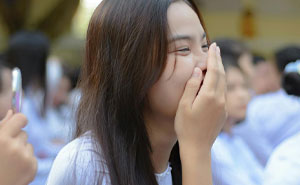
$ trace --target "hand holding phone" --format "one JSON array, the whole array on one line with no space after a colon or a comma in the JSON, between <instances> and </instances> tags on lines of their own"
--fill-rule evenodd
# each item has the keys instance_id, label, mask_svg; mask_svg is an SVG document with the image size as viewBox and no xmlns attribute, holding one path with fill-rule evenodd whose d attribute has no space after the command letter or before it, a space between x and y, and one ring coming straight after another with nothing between
<instances>
[{"instance_id":1,"label":"hand holding phone","mask_svg":"<svg viewBox=\"0 0 300 185\"><path fill-rule=\"evenodd\" d=\"M37 162L32 145L27 141L28 136L27 136L26 132L22 130L27 124L27 119L24 115L20 113L14 114L10 109L5 117L1 122L0 127L0 158L1 162L0 169L0 184L3 185L26 185L30 183L34 179L37 169Z\"/></svg>"}]
</instances>

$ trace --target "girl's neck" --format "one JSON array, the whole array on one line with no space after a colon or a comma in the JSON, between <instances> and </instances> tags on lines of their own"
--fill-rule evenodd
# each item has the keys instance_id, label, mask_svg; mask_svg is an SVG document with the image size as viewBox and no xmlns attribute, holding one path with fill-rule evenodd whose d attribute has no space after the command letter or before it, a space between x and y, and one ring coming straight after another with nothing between
<instances>
[{"instance_id":1,"label":"girl's neck","mask_svg":"<svg viewBox=\"0 0 300 185\"><path fill-rule=\"evenodd\" d=\"M168 164L170 156L172 149L175 144L177 140L176 134L174 128L174 119L164 119L163 117L155 116L151 116L145 116L146 118L146 124L150 142L151 144L152 149L152 153L150 155L155 172L156 173L161 173L165 171L168 166Z\"/></svg>"}]
</instances>

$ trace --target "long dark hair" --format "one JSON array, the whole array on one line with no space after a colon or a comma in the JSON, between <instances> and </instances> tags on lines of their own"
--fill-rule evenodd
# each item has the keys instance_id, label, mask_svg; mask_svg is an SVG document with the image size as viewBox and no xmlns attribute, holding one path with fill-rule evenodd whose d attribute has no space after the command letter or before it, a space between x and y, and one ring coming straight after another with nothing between
<instances>
[{"instance_id":1,"label":"long dark hair","mask_svg":"<svg viewBox=\"0 0 300 185\"><path fill-rule=\"evenodd\" d=\"M296 96L300 97L300 73L298 72L289 72L291 73L286 73L283 75L282 84L283 88L287 93L287 94Z\"/></svg>"},{"instance_id":2,"label":"long dark hair","mask_svg":"<svg viewBox=\"0 0 300 185\"><path fill-rule=\"evenodd\" d=\"M96 9L91 19L87 33L86 50L86 58L82 70L80 86L82 90L82 96L78 110L77 124L75 137L79 137L87 131L92 131L94 138L101 148L95 149L101 152L106 162L112 185L157 185L150 156L151 148L146 127L144 121L144 111L147 104L147 92L159 78L165 66L168 50L168 30L167 12L169 5L177 0L104 0ZM178 143L173 150L170 159L172 169L174 185L181 184L181 172ZM184 0L198 15L203 26L203 22L195 3L191 0ZM96 184L101 182L93 182Z\"/></svg>"},{"instance_id":3,"label":"long dark hair","mask_svg":"<svg viewBox=\"0 0 300 185\"><path fill-rule=\"evenodd\" d=\"M300 46L296 45L291 45L283 48L281 48L275 52L275 59L278 70L282 75L282 81L281 81L283 89L290 95L300 96L300 86L299 88L300 82L300 75L298 71L290 72L284 72L285 67L290 63L300 60Z\"/></svg>"}]
</instances>

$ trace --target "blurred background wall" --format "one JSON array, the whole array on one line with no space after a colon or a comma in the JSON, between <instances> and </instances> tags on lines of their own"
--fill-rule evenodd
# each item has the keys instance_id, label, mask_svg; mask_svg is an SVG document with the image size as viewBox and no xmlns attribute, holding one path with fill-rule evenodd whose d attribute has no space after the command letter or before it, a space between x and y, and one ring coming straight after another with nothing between
<instances>
[{"instance_id":1,"label":"blurred background wall","mask_svg":"<svg viewBox=\"0 0 300 185\"><path fill-rule=\"evenodd\" d=\"M207 28L211 38L213 39L217 37L228 37L241 39L245 41L254 51L261 52L266 55L270 55L273 50L288 44L293 43L300 44L300 0L200 0L199 4L206 22Z\"/></svg>"},{"instance_id":2,"label":"blurred background wall","mask_svg":"<svg viewBox=\"0 0 300 185\"><path fill-rule=\"evenodd\" d=\"M222 37L237 38L243 40L253 51L264 54L266 56L271 56L272 52L276 49L291 43L300 44L300 0L198 0L197 2L202 12L211 40ZM85 34L90 16L101 0L0 0L0 53L6 49L6 44L11 34L21 29L38 30L42 31L50 37L52 42L52 55L60 58L65 62L72 65L79 65L83 59Z\"/></svg>"}]
</instances>

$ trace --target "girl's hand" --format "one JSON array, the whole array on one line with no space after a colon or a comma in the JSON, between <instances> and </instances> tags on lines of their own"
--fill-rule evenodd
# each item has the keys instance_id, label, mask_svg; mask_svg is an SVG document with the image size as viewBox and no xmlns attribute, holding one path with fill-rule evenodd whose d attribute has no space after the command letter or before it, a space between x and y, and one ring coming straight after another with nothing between
<instances>
[{"instance_id":1,"label":"girl's hand","mask_svg":"<svg viewBox=\"0 0 300 185\"><path fill-rule=\"evenodd\" d=\"M187 152L210 152L211 147L222 128L226 117L225 102L226 87L224 67L223 68L219 47L214 43L209 47L207 72L204 81L203 78L204 78L200 68L195 68L192 76L187 83L185 89L184 93L179 103L179 104L175 119L175 129L178 139L180 147L180 153L185 152L181 149L187 150ZM200 89L200 85L203 80L203 84Z\"/></svg>"},{"instance_id":2,"label":"girl's hand","mask_svg":"<svg viewBox=\"0 0 300 185\"><path fill-rule=\"evenodd\" d=\"M27 124L27 120L24 115L19 113L13 115L13 112L10 110L0 124L0 185L26 185L30 183L33 179L36 173L37 167L37 162L34 156L33 147L27 141L27 134L21 129Z\"/></svg>"}]
</instances>

